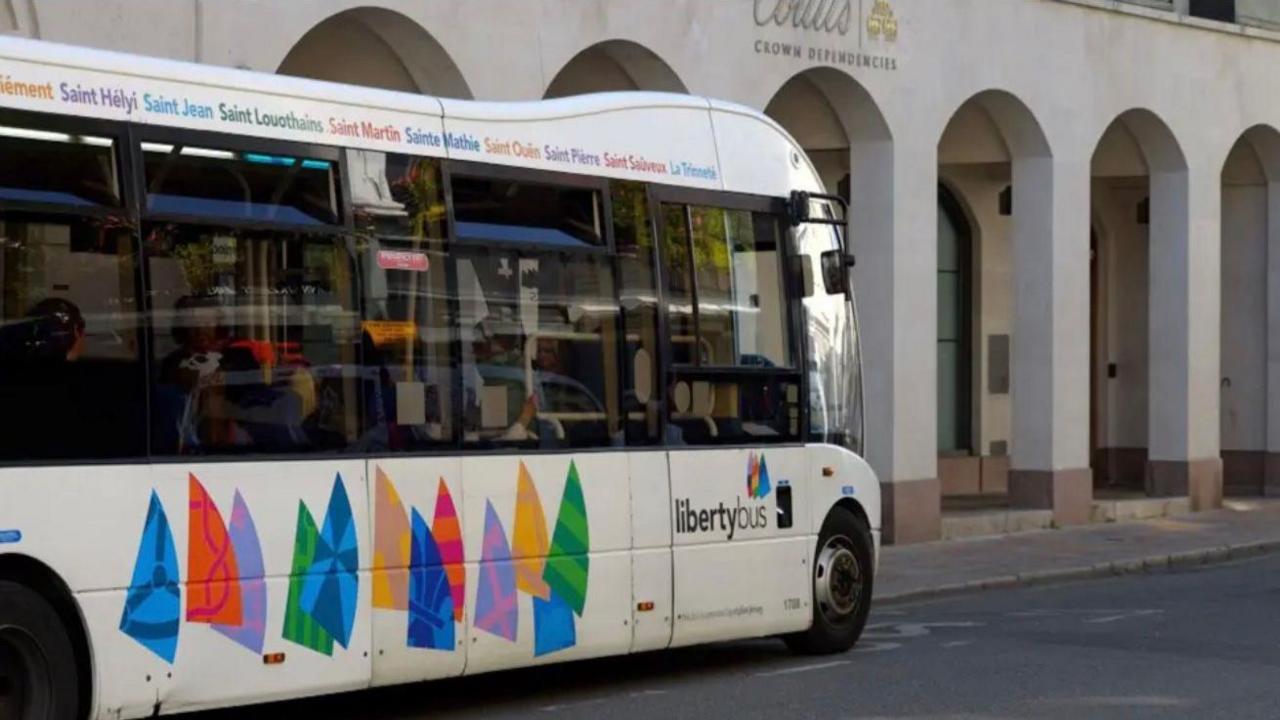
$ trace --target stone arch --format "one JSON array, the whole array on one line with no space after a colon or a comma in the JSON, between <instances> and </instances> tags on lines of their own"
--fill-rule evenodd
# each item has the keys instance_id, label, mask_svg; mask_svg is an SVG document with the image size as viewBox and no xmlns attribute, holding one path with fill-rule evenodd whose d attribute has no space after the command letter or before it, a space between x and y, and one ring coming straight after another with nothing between
<instances>
[{"instance_id":1,"label":"stone arch","mask_svg":"<svg viewBox=\"0 0 1280 720\"><path fill-rule=\"evenodd\" d=\"M472 94L458 67L440 43L423 27L407 16L385 8L357 7L332 15L311 28L290 49L277 69L280 74L447 97L471 98Z\"/></svg>"},{"instance_id":2,"label":"stone arch","mask_svg":"<svg viewBox=\"0 0 1280 720\"><path fill-rule=\"evenodd\" d=\"M1106 314L1101 323L1107 328L1103 345L1107 375L1098 390L1099 413L1105 432L1095 457L1101 484L1142 488L1152 496L1187 495L1189 486L1193 391L1191 285L1194 273L1190 229L1188 161L1170 125L1149 109L1133 108L1120 113L1099 137L1091 161L1093 205L1107 227L1104 264L1108 301L1093 311Z\"/></svg>"},{"instance_id":3,"label":"stone arch","mask_svg":"<svg viewBox=\"0 0 1280 720\"><path fill-rule=\"evenodd\" d=\"M629 40L613 39L594 44L580 51L557 72L544 93L546 99L598 92L639 90L688 93L686 86L667 62L650 49Z\"/></svg>"},{"instance_id":4,"label":"stone arch","mask_svg":"<svg viewBox=\"0 0 1280 720\"><path fill-rule=\"evenodd\" d=\"M952 114L938 140L939 175L973 207L976 245L974 316L974 370L976 391L973 396L975 424L974 457L940 460L939 473L946 487L948 474L976 480L950 484L963 492L993 492L1007 486L1011 506L1053 510L1056 522L1075 525L1089 520L1091 489L1078 469L1087 467L1087 458L1075 437L1085 431L1069 427L1062 418L1087 418L1087 403L1054 391L1064 379L1086 367L1087 356L1076 349L1088 325L1070 311L1077 288L1060 280L1070 266L1082 273L1088 268L1088 246L1075 247L1055 210L1056 176L1054 155L1044 127L1029 106L1018 96L1003 89L987 89L968 97ZM939 377L944 373L940 338ZM939 318L945 317L940 297Z\"/></svg>"},{"instance_id":5,"label":"stone arch","mask_svg":"<svg viewBox=\"0 0 1280 720\"><path fill-rule=\"evenodd\" d=\"M1266 479L1280 471L1280 367L1280 351L1270 350L1276 343L1273 327L1280 323L1280 130L1260 123L1242 132L1227 155L1222 166L1221 274L1220 405L1219 437L1225 490L1232 494L1270 493Z\"/></svg>"}]
</instances>

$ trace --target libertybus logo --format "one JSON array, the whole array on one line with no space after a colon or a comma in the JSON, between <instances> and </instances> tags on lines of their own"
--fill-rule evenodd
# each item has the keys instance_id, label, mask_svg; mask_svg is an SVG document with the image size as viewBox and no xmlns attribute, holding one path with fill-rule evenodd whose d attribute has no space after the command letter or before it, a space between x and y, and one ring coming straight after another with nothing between
<instances>
[{"instance_id":1,"label":"libertybus logo","mask_svg":"<svg viewBox=\"0 0 1280 720\"><path fill-rule=\"evenodd\" d=\"M758 456L752 451L748 459L745 502L742 496L737 497L732 505L722 502L712 507L695 508L691 499L677 499L675 503L675 533L680 534L715 532L724 532L730 542L738 530L763 529L769 527L769 510L766 502L772 490L767 466L763 453Z\"/></svg>"}]
</instances>

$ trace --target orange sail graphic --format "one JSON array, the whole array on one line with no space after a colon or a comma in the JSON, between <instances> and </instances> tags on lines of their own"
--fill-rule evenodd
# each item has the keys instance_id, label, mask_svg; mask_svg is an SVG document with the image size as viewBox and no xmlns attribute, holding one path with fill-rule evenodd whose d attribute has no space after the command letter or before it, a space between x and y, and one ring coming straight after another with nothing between
<instances>
[{"instance_id":1,"label":"orange sail graphic","mask_svg":"<svg viewBox=\"0 0 1280 720\"><path fill-rule=\"evenodd\" d=\"M377 466L375 485L375 533L373 555L373 607L383 609L408 610L407 573L410 549L410 528L405 508L392 482L381 468Z\"/></svg>"},{"instance_id":2,"label":"orange sail graphic","mask_svg":"<svg viewBox=\"0 0 1280 720\"><path fill-rule=\"evenodd\" d=\"M243 618L240 576L234 548L225 523L213 500L194 474L189 474L188 575L188 599L186 617L188 622L207 623L240 627Z\"/></svg>"},{"instance_id":3,"label":"orange sail graphic","mask_svg":"<svg viewBox=\"0 0 1280 720\"><path fill-rule=\"evenodd\" d=\"M456 622L462 622L465 593L465 577L464 552L461 531L455 506L442 476L439 481L437 498L431 532L437 544L446 573L453 601L453 613Z\"/></svg>"},{"instance_id":4,"label":"orange sail graphic","mask_svg":"<svg viewBox=\"0 0 1280 720\"><path fill-rule=\"evenodd\" d=\"M550 587L542 577L549 546L546 522L541 502L531 477L524 463L520 461L518 471L516 509L511 551L515 563L517 589L539 599L546 600L550 599Z\"/></svg>"}]
</instances>

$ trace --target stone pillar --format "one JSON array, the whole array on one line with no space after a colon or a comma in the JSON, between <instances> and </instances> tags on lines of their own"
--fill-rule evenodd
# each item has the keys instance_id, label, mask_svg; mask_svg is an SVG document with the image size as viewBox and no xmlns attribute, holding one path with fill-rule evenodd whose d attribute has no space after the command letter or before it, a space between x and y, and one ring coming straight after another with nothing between
<instances>
[{"instance_id":1,"label":"stone pillar","mask_svg":"<svg viewBox=\"0 0 1280 720\"><path fill-rule=\"evenodd\" d=\"M865 389L867 456L881 483L884 537L887 543L905 544L941 538L940 494L936 454L936 228L937 196L936 139L898 137L895 142L853 143L851 251L858 257L853 276L858 299Z\"/></svg>"},{"instance_id":2,"label":"stone pillar","mask_svg":"<svg viewBox=\"0 0 1280 720\"><path fill-rule=\"evenodd\" d=\"M1221 507L1223 490L1218 417L1220 400L1219 385L1221 184L1220 165L1208 161L1190 164L1189 170L1155 169L1151 172L1150 261L1150 342L1149 427L1150 456L1145 487L1151 496L1190 496L1194 511Z\"/></svg>"},{"instance_id":3,"label":"stone pillar","mask_svg":"<svg viewBox=\"0 0 1280 720\"><path fill-rule=\"evenodd\" d=\"M1267 393L1266 408L1266 455L1264 463L1264 495L1271 497L1280 496L1280 324L1280 246L1280 181L1270 181L1268 185L1267 242L1267 274L1266 345L1267 349L1266 382Z\"/></svg>"},{"instance_id":4,"label":"stone pillar","mask_svg":"<svg viewBox=\"0 0 1280 720\"><path fill-rule=\"evenodd\" d=\"M1089 403L1089 274L1090 166L1085 153L1062 158L1039 156L1015 158L1013 165L1014 198L1012 240L1014 264L1012 392L1014 435L1009 491L1012 507L1053 510L1056 525L1087 524L1092 512L1092 475L1088 455Z\"/></svg>"}]
</instances>

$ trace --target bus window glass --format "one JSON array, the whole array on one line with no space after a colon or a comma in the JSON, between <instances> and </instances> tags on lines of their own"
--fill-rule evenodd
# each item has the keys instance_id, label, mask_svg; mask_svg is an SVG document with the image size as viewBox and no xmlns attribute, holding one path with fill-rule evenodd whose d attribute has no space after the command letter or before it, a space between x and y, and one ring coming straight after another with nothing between
<instances>
[{"instance_id":1,"label":"bus window glass","mask_svg":"<svg viewBox=\"0 0 1280 720\"><path fill-rule=\"evenodd\" d=\"M786 322L786 306L782 283L777 220L768 215L737 210L696 207L691 209L693 266L696 270L697 314L702 365L722 366L791 367Z\"/></svg>"},{"instance_id":2,"label":"bus window glass","mask_svg":"<svg viewBox=\"0 0 1280 720\"><path fill-rule=\"evenodd\" d=\"M354 295L354 263L346 237L154 223L144 228L154 341L152 399L152 447L156 454L285 453L345 449L358 438L357 363L361 328Z\"/></svg>"},{"instance_id":3,"label":"bus window glass","mask_svg":"<svg viewBox=\"0 0 1280 720\"><path fill-rule=\"evenodd\" d=\"M603 218L599 193L594 190L508 180L454 175L451 182L457 238L465 240L490 241L535 244L541 246L581 247L604 245Z\"/></svg>"},{"instance_id":4,"label":"bus window glass","mask_svg":"<svg viewBox=\"0 0 1280 720\"><path fill-rule=\"evenodd\" d=\"M693 279L690 266L688 212L686 206L666 204L662 206L662 269L666 293L668 332L672 364L696 364L701 354L695 351L697 340L693 301Z\"/></svg>"},{"instance_id":5,"label":"bus window glass","mask_svg":"<svg viewBox=\"0 0 1280 720\"><path fill-rule=\"evenodd\" d=\"M741 444L795 441L800 439L799 390L798 376L793 373L782 373L768 376L745 374L729 378L709 377L689 369L676 369L669 390L671 401L669 441L673 444L705 445L716 444Z\"/></svg>"},{"instance_id":6,"label":"bus window glass","mask_svg":"<svg viewBox=\"0 0 1280 720\"><path fill-rule=\"evenodd\" d=\"M347 151L347 166L352 178L352 199L364 293L362 331L365 422L364 447L370 451L426 449L454 442L453 384L454 372L450 349L453 321L446 276L447 216L440 163L435 159L367 151Z\"/></svg>"},{"instance_id":7,"label":"bus window glass","mask_svg":"<svg viewBox=\"0 0 1280 720\"><path fill-rule=\"evenodd\" d=\"M136 259L132 234L123 218L86 219L0 213L0 405L7 409L0 417L0 457L7 460L139 458L145 456L145 373L140 349Z\"/></svg>"},{"instance_id":8,"label":"bus window glass","mask_svg":"<svg viewBox=\"0 0 1280 720\"><path fill-rule=\"evenodd\" d=\"M618 258L620 286L619 292L625 337L622 367L624 424L627 443L640 446L660 441L660 382L658 378L659 339L653 234L646 189L642 183L616 181L611 184L611 199L615 246Z\"/></svg>"},{"instance_id":9,"label":"bus window glass","mask_svg":"<svg viewBox=\"0 0 1280 720\"><path fill-rule=\"evenodd\" d=\"M84 207L120 205L118 173L112 140L104 137L7 126L0 126L0 201L48 203Z\"/></svg>"},{"instance_id":10,"label":"bus window glass","mask_svg":"<svg viewBox=\"0 0 1280 720\"><path fill-rule=\"evenodd\" d=\"M780 253L780 229L776 218L764 213L666 204L662 206L663 228L662 262L666 284L673 364L731 367L793 367Z\"/></svg>"},{"instance_id":11,"label":"bus window glass","mask_svg":"<svg viewBox=\"0 0 1280 720\"><path fill-rule=\"evenodd\" d=\"M811 296L802 299L805 312L809 389L809 437L811 441L842 445L856 452L862 452L862 393L856 315L850 302L854 294L828 295L822 282L815 282ZM804 256L806 262L816 262L823 252L841 248L836 228L818 225L802 225L796 229L796 251Z\"/></svg>"},{"instance_id":12,"label":"bus window glass","mask_svg":"<svg viewBox=\"0 0 1280 720\"><path fill-rule=\"evenodd\" d=\"M663 227L662 260L666 285L672 369L668 375L668 442L675 444L721 444L794 441L800 438L800 376L794 368L788 322L788 301L784 291L781 232L775 216L748 211L666 204L662 208Z\"/></svg>"},{"instance_id":13,"label":"bus window glass","mask_svg":"<svg viewBox=\"0 0 1280 720\"><path fill-rule=\"evenodd\" d=\"M617 354L618 308L613 286L611 269L603 256L542 253L522 253L479 248L455 251L461 333L464 439L467 444L562 448L619 445Z\"/></svg>"},{"instance_id":14,"label":"bus window glass","mask_svg":"<svg viewBox=\"0 0 1280 720\"><path fill-rule=\"evenodd\" d=\"M339 221L335 165L327 160L154 142L143 142L147 211L153 214L212 217L228 220L304 225L331 225Z\"/></svg>"}]
</instances>

